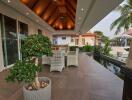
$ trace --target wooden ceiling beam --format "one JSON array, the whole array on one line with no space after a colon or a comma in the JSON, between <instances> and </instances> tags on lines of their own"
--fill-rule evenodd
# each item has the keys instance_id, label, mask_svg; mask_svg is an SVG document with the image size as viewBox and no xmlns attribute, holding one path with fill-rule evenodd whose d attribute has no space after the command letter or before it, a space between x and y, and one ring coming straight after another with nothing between
<instances>
[{"instance_id":1,"label":"wooden ceiling beam","mask_svg":"<svg viewBox=\"0 0 132 100\"><path fill-rule=\"evenodd\" d=\"M49 0L49 1L46 7L43 11L41 15L40 13L40 16L41 18L48 9L52 2L52 0Z\"/></svg>"},{"instance_id":2,"label":"wooden ceiling beam","mask_svg":"<svg viewBox=\"0 0 132 100\"><path fill-rule=\"evenodd\" d=\"M77 0L70 0L70 2L76 11L77 5Z\"/></svg>"},{"instance_id":3,"label":"wooden ceiling beam","mask_svg":"<svg viewBox=\"0 0 132 100\"><path fill-rule=\"evenodd\" d=\"M49 21L51 17L52 17L56 14L54 13L57 13L56 9L57 11L57 7L55 7L55 8L51 13L47 20L45 21Z\"/></svg>"},{"instance_id":4,"label":"wooden ceiling beam","mask_svg":"<svg viewBox=\"0 0 132 100\"><path fill-rule=\"evenodd\" d=\"M59 17L55 17L54 21L51 23L51 26L55 25L55 23L58 18Z\"/></svg>"},{"instance_id":5,"label":"wooden ceiling beam","mask_svg":"<svg viewBox=\"0 0 132 100\"><path fill-rule=\"evenodd\" d=\"M74 24L75 22L75 21L68 12L67 15L70 19L71 19Z\"/></svg>"},{"instance_id":6,"label":"wooden ceiling beam","mask_svg":"<svg viewBox=\"0 0 132 100\"><path fill-rule=\"evenodd\" d=\"M66 0L67 7L68 5L71 9L72 10L76 13L76 10L71 3L71 0L69 3L69 0Z\"/></svg>"},{"instance_id":7,"label":"wooden ceiling beam","mask_svg":"<svg viewBox=\"0 0 132 100\"><path fill-rule=\"evenodd\" d=\"M66 7L68 11L75 20L75 15L73 14L69 8L70 7Z\"/></svg>"},{"instance_id":8,"label":"wooden ceiling beam","mask_svg":"<svg viewBox=\"0 0 132 100\"><path fill-rule=\"evenodd\" d=\"M71 9L71 8L68 4L66 7L69 12L75 17L76 13L76 11L75 13L73 9Z\"/></svg>"}]
</instances>

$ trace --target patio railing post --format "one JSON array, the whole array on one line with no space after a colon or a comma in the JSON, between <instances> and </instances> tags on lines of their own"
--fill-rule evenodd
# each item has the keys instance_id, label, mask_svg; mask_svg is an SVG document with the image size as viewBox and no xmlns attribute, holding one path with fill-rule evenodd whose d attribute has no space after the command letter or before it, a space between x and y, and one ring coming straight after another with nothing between
<instances>
[{"instance_id":1,"label":"patio railing post","mask_svg":"<svg viewBox=\"0 0 132 100\"><path fill-rule=\"evenodd\" d=\"M132 100L132 78L130 74L128 73L130 72L126 72L125 74L124 81L123 91L123 95L122 100ZM128 69L128 71L129 71L129 70Z\"/></svg>"}]
</instances>

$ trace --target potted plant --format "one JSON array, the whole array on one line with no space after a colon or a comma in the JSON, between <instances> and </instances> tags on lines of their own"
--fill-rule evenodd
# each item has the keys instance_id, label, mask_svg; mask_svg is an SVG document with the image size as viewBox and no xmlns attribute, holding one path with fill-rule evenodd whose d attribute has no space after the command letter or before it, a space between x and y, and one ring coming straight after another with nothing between
<instances>
[{"instance_id":1,"label":"potted plant","mask_svg":"<svg viewBox=\"0 0 132 100\"><path fill-rule=\"evenodd\" d=\"M26 100L50 100L51 94L51 80L49 78L45 77L38 77L38 72L39 72L41 68L38 64L38 61L39 57L42 57L42 55L48 55L46 56L52 55L51 47L51 43L49 39L49 38L39 34L34 34L36 35L31 35L24 39L23 42L21 50L23 58L23 60L21 60L17 61L14 65L10 70L10 75L5 79L8 81L17 81L23 83L27 83L23 86L23 90L24 98Z\"/></svg>"}]
</instances>

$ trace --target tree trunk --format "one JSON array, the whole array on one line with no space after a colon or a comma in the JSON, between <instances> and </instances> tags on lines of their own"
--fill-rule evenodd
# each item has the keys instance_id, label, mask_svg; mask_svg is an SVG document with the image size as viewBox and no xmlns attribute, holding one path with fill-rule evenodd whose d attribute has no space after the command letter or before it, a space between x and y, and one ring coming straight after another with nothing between
<instances>
[{"instance_id":1,"label":"tree trunk","mask_svg":"<svg viewBox=\"0 0 132 100\"><path fill-rule=\"evenodd\" d=\"M35 82L33 82L33 86L35 89L39 89L40 87L40 83L38 79L38 72L36 72ZM35 65L38 66L38 58L35 58Z\"/></svg>"}]
</instances>

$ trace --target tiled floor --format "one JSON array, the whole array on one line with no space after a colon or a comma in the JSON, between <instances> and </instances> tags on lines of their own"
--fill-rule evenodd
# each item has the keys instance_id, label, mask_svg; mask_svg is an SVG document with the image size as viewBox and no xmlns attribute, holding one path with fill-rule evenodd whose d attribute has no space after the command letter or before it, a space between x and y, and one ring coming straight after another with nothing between
<instances>
[{"instance_id":1,"label":"tiled floor","mask_svg":"<svg viewBox=\"0 0 132 100\"><path fill-rule=\"evenodd\" d=\"M95 61L83 53L82 53L80 54L79 55L79 67L68 67L64 69L62 73L58 72L49 72L49 68L48 67L44 67L42 73L41 71L40 76L46 76L52 79L52 100L121 100L122 96L123 81L113 74L106 69ZM8 83L4 80L5 77L8 73L8 71L5 71L0 73L0 100L23 100L21 85L18 84Z\"/></svg>"}]
</instances>

